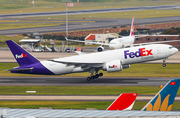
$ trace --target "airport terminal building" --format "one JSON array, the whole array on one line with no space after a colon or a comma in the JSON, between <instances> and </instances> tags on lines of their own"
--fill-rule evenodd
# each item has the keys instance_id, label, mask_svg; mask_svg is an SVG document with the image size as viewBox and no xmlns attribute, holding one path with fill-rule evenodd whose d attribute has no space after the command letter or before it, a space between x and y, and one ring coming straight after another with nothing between
<instances>
[{"instance_id":1,"label":"airport terminal building","mask_svg":"<svg viewBox=\"0 0 180 118\"><path fill-rule=\"evenodd\" d=\"M156 41L160 42L158 41L169 41L176 40L180 40L180 35L161 35L157 34L149 35L150 33L150 28L136 28L138 36L136 37L139 37L135 39L135 44L140 43L156 42ZM163 43L165 44L169 44L179 49L180 49L180 42L176 41L178 42L173 42ZM143 37L144 36L146 37Z\"/></svg>"}]
</instances>

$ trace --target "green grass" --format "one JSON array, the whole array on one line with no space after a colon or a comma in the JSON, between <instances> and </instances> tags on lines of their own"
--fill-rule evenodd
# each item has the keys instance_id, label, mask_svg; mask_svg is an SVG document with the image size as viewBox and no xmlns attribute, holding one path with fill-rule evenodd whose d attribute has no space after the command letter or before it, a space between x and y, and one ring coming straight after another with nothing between
<instances>
[{"instance_id":1,"label":"green grass","mask_svg":"<svg viewBox=\"0 0 180 118\"><path fill-rule=\"evenodd\" d=\"M54 109L79 109L94 108L103 110L107 109L107 107L113 102L111 101L0 101L0 107L16 108L33 109L38 109L40 107L52 107ZM135 102L133 109L134 110L138 110L142 109L147 102ZM172 109L173 110L180 110L180 102L174 102Z\"/></svg>"},{"instance_id":2,"label":"green grass","mask_svg":"<svg viewBox=\"0 0 180 118\"><path fill-rule=\"evenodd\" d=\"M5 41L10 40L12 40L19 44L20 44L19 41L20 40L25 37L20 36L16 36L12 35L13 36L0 35L0 47L8 47Z\"/></svg>"},{"instance_id":3,"label":"green grass","mask_svg":"<svg viewBox=\"0 0 180 118\"><path fill-rule=\"evenodd\" d=\"M138 64L132 64L130 68L122 70L123 71L117 72L108 73L105 71L101 71L103 70L99 71L104 73L104 75L102 76L107 77L180 77L180 73L179 72L180 68L180 64L167 64L167 66L166 67L162 67L162 64L147 64L142 63ZM25 76L40 77L40 76L44 77L48 75L39 75L21 74L11 73L8 71L4 71L2 70L13 69L11 68L16 67L19 65L16 63L0 63L0 76L12 77L15 76ZM86 77L91 74L88 73L90 72L84 72L80 73L76 73L64 75L49 75L49 77L62 77L67 76L74 77L72 76L81 77Z\"/></svg>"},{"instance_id":4,"label":"green grass","mask_svg":"<svg viewBox=\"0 0 180 118\"><path fill-rule=\"evenodd\" d=\"M27 28L42 27L53 26L58 26L62 24L57 23L56 24L52 23L22 23L18 24L14 23L16 24L0 24L0 30L16 29Z\"/></svg>"},{"instance_id":5,"label":"green grass","mask_svg":"<svg viewBox=\"0 0 180 118\"><path fill-rule=\"evenodd\" d=\"M5 0L0 0L0 14L18 13L37 12L57 11L65 11L65 3L63 3L60 1L52 1L54 2L47 0L36 0L34 6L31 1L23 0L22 1L22 2L19 0L11 0L3 1ZM170 0L172 1L164 0L155 1L145 0L125 0L119 1L115 0L117 1L95 2L84 2L80 1L80 6L78 7L75 1L74 3L74 7L70 7L67 9L72 10L76 10L89 9L93 9L112 8L129 7L148 6L165 5L180 4L180 1L178 0Z\"/></svg>"},{"instance_id":6,"label":"green grass","mask_svg":"<svg viewBox=\"0 0 180 118\"><path fill-rule=\"evenodd\" d=\"M8 40L13 40L17 42L18 41L24 37L9 36L4 35L0 35L0 40L1 38L0 43L2 43L2 41L5 45L5 41Z\"/></svg>"},{"instance_id":7,"label":"green grass","mask_svg":"<svg viewBox=\"0 0 180 118\"><path fill-rule=\"evenodd\" d=\"M134 15L136 20L136 18L150 18L163 17L180 16L180 14L179 10L144 10L142 11L134 11L118 12L102 13L85 14L83 14L69 15L68 18L70 20L82 20L82 18L85 18L87 20L100 19L113 18L111 19L120 18L132 18ZM61 20L65 20L66 17L62 15L60 16L46 16L38 17L34 17L34 19L48 19L50 17L51 19L58 20L58 19ZM120 20L119 22L121 22ZM96 23L95 21L94 23Z\"/></svg>"},{"instance_id":8,"label":"green grass","mask_svg":"<svg viewBox=\"0 0 180 118\"><path fill-rule=\"evenodd\" d=\"M148 102L135 102L134 106L133 107L134 110L139 110L143 108L147 103ZM172 110L180 110L180 102L174 102L172 108Z\"/></svg>"},{"instance_id":9,"label":"green grass","mask_svg":"<svg viewBox=\"0 0 180 118\"><path fill-rule=\"evenodd\" d=\"M68 18L70 20L77 20L76 22L82 22L86 23L87 22L91 22L95 23L97 22L93 22L94 19L94 21L98 19L106 19L113 18L111 19L126 18L132 18L134 15L136 20L136 18L140 18L139 19L141 18L143 23L143 18L152 18L163 17L180 16L180 14L179 10L144 10L142 11L134 11L120 12L102 13L87 14L83 14L69 15ZM61 16L45 16L39 17L27 18L23 18L22 17L21 22L28 22L23 20L24 19L29 19L30 23L31 21L36 19L39 20L39 19L43 20L44 23L35 23L35 24L31 26L32 23L31 23L24 25L25 23L18 24L13 21L11 25L8 24L1 24L0 26L0 30L5 29L23 28L29 28L29 24L31 27L41 27L41 25L44 26L54 26L54 24L52 23L44 22L44 20L51 18L51 20L63 21L65 20L65 16L63 15L59 15ZM82 19L83 18L87 19L83 21L82 20ZM68 21L70 22L74 22L76 21ZM58 25L57 22L55 26ZM92 21L88 21L88 20L93 20ZM63 24L63 23L64 22L60 23ZM81 21L77 21L80 20L81 20ZM121 26L116 26L119 27ZM119 22L121 22L120 20ZM8 27L6 26L8 25Z\"/></svg>"},{"instance_id":10,"label":"green grass","mask_svg":"<svg viewBox=\"0 0 180 118\"><path fill-rule=\"evenodd\" d=\"M142 18L142 22L143 22L143 18L148 18L165 17L176 16L180 16L180 14L179 9L175 10L150 10L136 11L118 12L104 13L84 14L69 15L68 18L70 20L82 20L83 17L87 20L105 19L108 18L131 18L135 15L135 18ZM56 11L65 11L64 3L58 2L54 2L39 0L35 2L37 4L34 6L32 6L31 2L24 1L22 2L15 0L16 1L9 0L9 2L5 2L0 0L0 10L0 14L19 13L35 12ZM116 2L118 1L108 2L81 2L79 7L77 7L75 2L74 5L76 6L72 7L68 8L70 10L91 9L113 8L126 7L147 6L159 5L180 4L180 1L176 0L169 1L163 0L155 1L157 2L145 0L141 1L137 0L129 0L127 1L122 1ZM30 17L28 22L39 22L37 21L32 21L35 19L43 19L43 23L24 23L28 21L26 20L22 20L24 19L17 21L14 20L10 21L11 20L6 21L2 20L0 26L0 30L16 29L25 28L39 27L54 26L60 25L64 23L66 23L61 21L61 20L65 20L65 15L60 15L62 16L55 16L35 17ZM55 22L63 22L54 24L48 22L52 22L48 19L51 18L51 20L58 20ZM9 24L2 24L5 22L9 22ZM37 5L41 6L39 7L35 6ZM91 22L89 21L83 21L86 22ZM71 22L75 22L73 21L68 21ZM18 22L22 22L23 23L18 23ZM47 7L50 6L52 7Z\"/></svg>"},{"instance_id":11,"label":"green grass","mask_svg":"<svg viewBox=\"0 0 180 118\"><path fill-rule=\"evenodd\" d=\"M86 87L78 86L79 87L73 86L75 87L71 86L0 86L0 94L3 95L118 95L121 93L129 93L129 92L133 93L137 93L140 95L155 95L160 89L160 87L159 86L155 86L151 85L153 86L90 86ZM26 91L36 91L36 93L26 93ZM180 94L180 91L178 91L178 94Z\"/></svg>"},{"instance_id":12,"label":"green grass","mask_svg":"<svg viewBox=\"0 0 180 118\"><path fill-rule=\"evenodd\" d=\"M0 94L3 95L118 95L121 93L127 93L131 92L132 93L137 93L142 95L147 94L151 94L153 95L157 93L160 89L160 87L158 86L92 86L84 87L80 86L76 87L64 86L17 86L0 86ZM26 93L26 91L36 91L36 93ZM180 94L179 91L178 94Z\"/></svg>"}]
</instances>

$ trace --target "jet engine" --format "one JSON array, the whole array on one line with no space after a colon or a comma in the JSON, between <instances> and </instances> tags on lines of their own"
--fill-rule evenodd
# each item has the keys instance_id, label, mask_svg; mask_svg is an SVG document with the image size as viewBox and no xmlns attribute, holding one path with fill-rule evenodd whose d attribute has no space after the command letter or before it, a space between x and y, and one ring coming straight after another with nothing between
<instances>
[{"instance_id":1,"label":"jet engine","mask_svg":"<svg viewBox=\"0 0 180 118\"><path fill-rule=\"evenodd\" d=\"M122 64L120 60L113 60L115 61L108 62L104 64L103 69L104 70L106 70L108 72L113 72L122 71L123 69L123 68Z\"/></svg>"},{"instance_id":2,"label":"jet engine","mask_svg":"<svg viewBox=\"0 0 180 118\"><path fill-rule=\"evenodd\" d=\"M124 44L123 47L126 48L131 47L131 44Z\"/></svg>"},{"instance_id":3,"label":"jet engine","mask_svg":"<svg viewBox=\"0 0 180 118\"><path fill-rule=\"evenodd\" d=\"M104 47L100 46L97 48L98 53L99 52L100 52L104 50Z\"/></svg>"}]
</instances>

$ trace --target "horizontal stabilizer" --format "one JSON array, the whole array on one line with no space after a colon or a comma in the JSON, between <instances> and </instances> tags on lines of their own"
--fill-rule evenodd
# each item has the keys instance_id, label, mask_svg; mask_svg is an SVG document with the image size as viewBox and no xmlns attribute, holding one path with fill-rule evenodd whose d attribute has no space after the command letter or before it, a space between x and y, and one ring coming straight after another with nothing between
<instances>
[{"instance_id":1,"label":"horizontal stabilizer","mask_svg":"<svg viewBox=\"0 0 180 118\"><path fill-rule=\"evenodd\" d=\"M5 70L8 71L27 71L35 69L33 68L16 68L18 69L14 68L14 69Z\"/></svg>"}]
</instances>

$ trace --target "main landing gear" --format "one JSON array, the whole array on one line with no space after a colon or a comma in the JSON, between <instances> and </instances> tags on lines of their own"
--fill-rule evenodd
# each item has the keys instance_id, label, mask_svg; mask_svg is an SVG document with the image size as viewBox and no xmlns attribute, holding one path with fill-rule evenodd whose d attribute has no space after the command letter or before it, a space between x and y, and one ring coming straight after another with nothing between
<instances>
[{"instance_id":1,"label":"main landing gear","mask_svg":"<svg viewBox=\"0 0 180 118\"><path fill-rule=\"evenodd\" d=\"M162 66L165 67L166 67L166 59L164 59L163 62Z\"/></svg>"},{"instance_id":2,"label":"main landing gear","mask_svg":"<svg viewBox=\"0 0 180 118\"><path fill-rule=\"evenodd\" d=\"M103 73L99 73L99 74L92 75L89 77L87 77L87 81L91 81L92 80L97 79L102 76L103 76Z\"/></svg>"},{"instance_id":3,"label":"main landing gear","mask_svg":"<svg viewBox=\"0 0 180 118\"><path fill-rule=\"evenodd\" d=\"M98 74L99 69L91 68L90 70L91 76L89 77L87 77L87 81L93 80L98 78L104 75L102 74L104 73L100 73ZM95 76L94 74L95 71Z\"/></svg>"}]
</instances>

